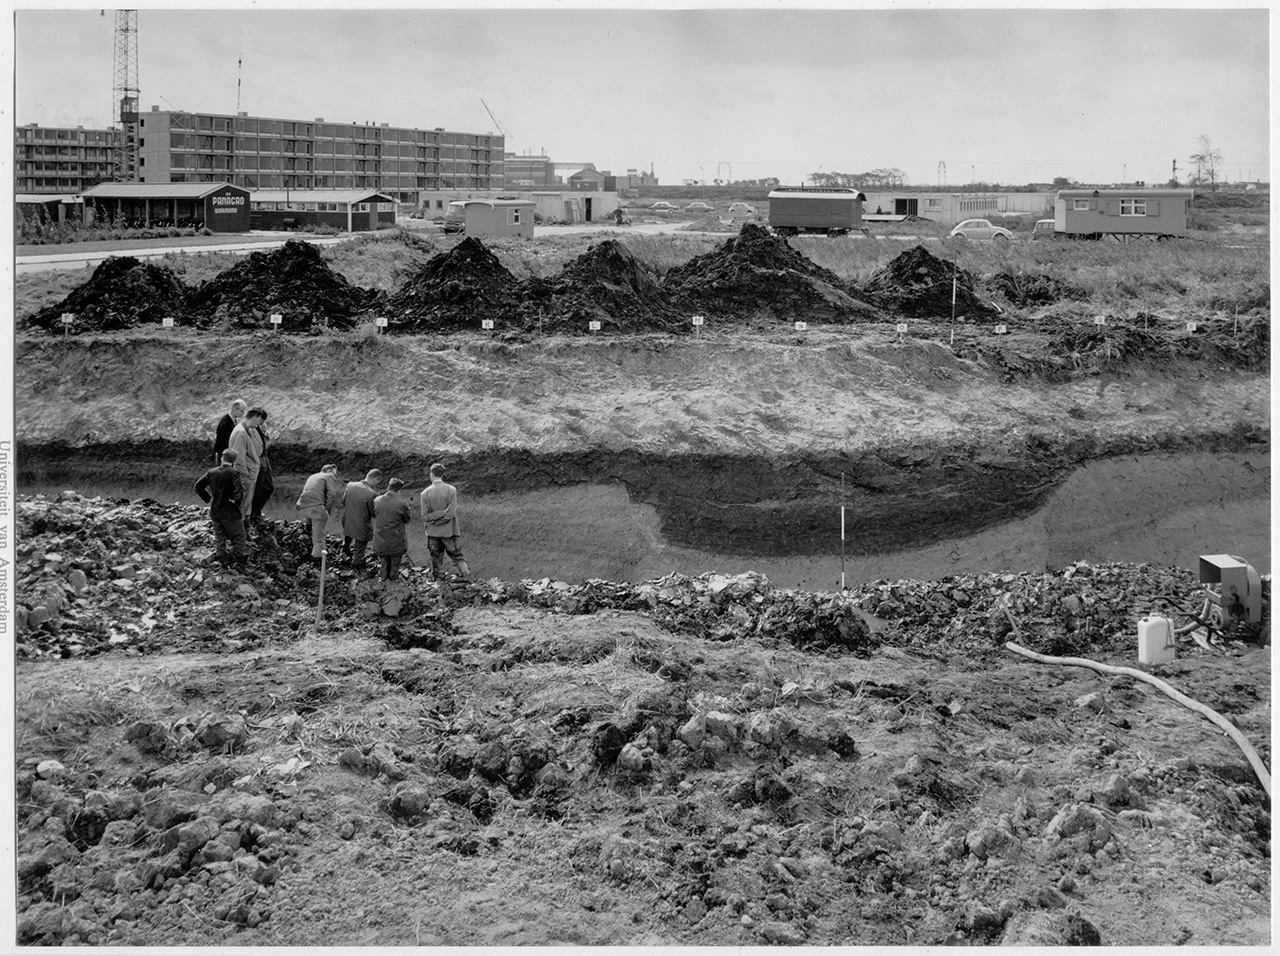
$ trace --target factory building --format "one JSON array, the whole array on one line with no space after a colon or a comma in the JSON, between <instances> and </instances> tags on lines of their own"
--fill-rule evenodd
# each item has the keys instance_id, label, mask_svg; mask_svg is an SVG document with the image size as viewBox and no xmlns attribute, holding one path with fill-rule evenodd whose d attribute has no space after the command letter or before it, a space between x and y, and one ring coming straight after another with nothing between
<instances>
[{"instance_id":1,"label":"factory building","mask_svg":"<svg viewBox=\"0 0 1280 956\"><path fill-rule=\"evenodd\" d=\"M165 110L155 107L139 115L139 178L146 183L177 183L226 181L250 190L375 190L390 196L395 202L418 204L423 191L446 189L498 190L504 187L504 137L497 135L397 127L369 122L337 123L320 118L303 120Z\"/></svg>"},{"instance_id":2,"label":"factory building","mask_svg":"<svg viewBox=\"0 0 1280 956\"><path fill-rule=\"evenodd\" d=\"M15 129L14 190L15 194L74 194L112 179L114 158L115 132L109 129L50 127L29 124Z\"/></svg>"},{"instance_id":3,"label":"factory building","mask_svg":"<svg viewBox=\"0 0 1280 956\"><path fill-rule=\"evenodd\" d=\"M558 185L554 162L546 155L519 155L509 152L504 155L504 177L505 189L512 190L552 189Z\"/></svg>"}]
</instances>

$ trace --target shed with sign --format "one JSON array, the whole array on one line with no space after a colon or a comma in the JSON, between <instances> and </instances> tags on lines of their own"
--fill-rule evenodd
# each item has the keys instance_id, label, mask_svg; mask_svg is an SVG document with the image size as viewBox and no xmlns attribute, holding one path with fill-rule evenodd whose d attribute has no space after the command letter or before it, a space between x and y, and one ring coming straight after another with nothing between
<instances>
[{"instance_id":1,"label":"shed with sign","mask_svg":"<svg viewBox=\"0 0 1280 956\"><path fill-rule=\"evenodd\" d=\"M1097 240L1106 236L1122 239L1137 237L1159 239L1186 236L1189 207L1194 197L1194 189L1150 188L1136 186L1131 188L1109 189L1065 189L1058 192L1055 201L1054 235Z\"/></svg>"},{"instance_id":2,"label":"shed with sign","mask_svg":"<svg viewBox=\"0 0 1280 956\"><path fill-rule=\"evenodd\" d=\"M203 228L220 233L241 233L249 231L249 190L224 182L209 183L102 183L81 193L84 204L84 220L87 226L97 222L139 227L169 226Z\"/></svg>"}]
</instances>

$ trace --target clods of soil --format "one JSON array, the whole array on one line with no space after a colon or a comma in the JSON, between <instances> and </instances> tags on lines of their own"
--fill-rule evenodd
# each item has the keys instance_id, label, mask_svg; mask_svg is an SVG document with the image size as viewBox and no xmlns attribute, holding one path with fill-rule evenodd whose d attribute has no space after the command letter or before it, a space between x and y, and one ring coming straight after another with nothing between
<instances>
[{"instance_id":1,"label":"clods of soil","mask_svg":"<svg viewBox=\"0 0 1280 956\"><path fill-rule=\"evenodd\" d=\"M352 328L358 316L374 305L377 297L370 291L353 285L325 264L318 246L298 240L291 240L271 252L252 252L229 268L190 291L187 307L202 327L271 330L270 315L280 314L279 332L314 333Z\"/></svg>"},{"instance_id":2,"label":"clods of soil","mask_svg":"<svg viewBox=\"0 0 1280 956\"><path fill-rule=\"evenodd\" d=\"M530 280L530 297L537 302L539 327L552 332L588 332L590 321L599 321L601 331L628 332L671 332L684 330L687 324L675 314L668 296L649 267L643 263L622 243L609 239L592 246L584 253L569 262L557 273L544 281Z\"/></svg>"},{"instance_id":3,"label":"clods of soil","mask_svg":"<svg viewBox=\"0 0 1280 956\"><path fill-rule=\"evenodd\" d=\"M952 315L954 290L954 311L957 316L974 319L998 314L999 310L976 294L974 277L956 264L936 257L919 244L896 257L872 275L863 288L864 294L878 306L909 316L938 319Z\"/></svg>"},{"instance_id":4,"label":"clods of soil","mask_svg":"<svg viewBox=\"0 0 1280 956\"><path fill-rule=\"evenodd\" d=\"M389 331L427 332L482 328L482 319L493 319L504 323L519 322L523 299L520 283L479 239L467 236L451 250L434 256L388 300Z\"/></svg>"},{"instance_id":5,"label":"clods of soil","mask_svg":"<svg viewBox=\"0 0 1280 956\"><path fill-rule=\"evenodd\" d=\"M774 319L835 322L884 320L879 312L858 299L837 275L818 265L761 226L747 222L738 234L714 250L666 272L662 285L677 303L690 312L700 312L737 321L759 317Z\"/></svg>"},{"instance_id":6,"label":"clods of soil","mask_svg":"<svg viewBox=\"0 0 1280 956\"><path fill-rule=\"evenodd\" d=\"M29 317L26 321L27 326L62 334L64 329L63 314L72 313L74 320L66 329L67 334L116 331L151 324L159 325L164 318L174 318L176 326L183 324L186 287L178 277L166 267L145 262L129 256L112 256L100 263L87 281L77 287L60 302Z\"/></svg>"}]
</instances>

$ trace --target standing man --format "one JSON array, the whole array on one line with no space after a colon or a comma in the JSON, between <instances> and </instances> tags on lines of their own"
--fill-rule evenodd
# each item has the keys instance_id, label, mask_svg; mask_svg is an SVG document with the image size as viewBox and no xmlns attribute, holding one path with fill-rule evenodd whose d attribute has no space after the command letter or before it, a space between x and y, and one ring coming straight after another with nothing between
<instances>
[{"instance_id":1,"label":"standing man","mask_svg":"<svg viewBox=\"0 0 1280 956\"><path fill-rule=\"evenodd\" d=\"M366 564L366 547L373 537L374 505L382 479L382 472L376 468L368 471L363 480L348 482L343 495L344 502L342 522L344 539L342 548L344 556L348 556L354 568L362 570Z\"/></svg>"},{"instance_id":2,"label":"standing man","mask_svg":"<svg viewBox=\"0 0 1280 956\"><path fill-rule=\"evenodd\" d=\"M330 514L342 504L342 487L335 464L325 464L320 471L310 476L306 481L302 492L295 506L310 527L312 542L312 563L319 566L326 543L326 527Z\"/></svg>"},{"instance_id":3,"label":"standing man","mask_svg":"<svg viewBox=\"0 0 1280 956\"><path fill-rule=\"evenodd\" d=\"M244 498L241 504L242 517L247 519L251 511L253 494L259 472L262 449L262 440L257 428L265 418L265 411L257 406L247 410L244 417L235 427L230 434L229 447L237 453L235 464L236 469L241 475L245 488Z\"/></svg>"},{"instance_id":4,"label":"standing man","mask_svg":"<svg viewBox=\"0 0 1280 956\"><path fill-rule=\"evenodd\" d=\"M223 566L232 563L241 568L247 563L247 542L240 505L244 494L244 488L241 475L234 467L237 457L235 450L227 449L221 453L219 465L206 472L195 484L196 494L210 506L210 515L215 545L214 559ZM228 554L228 542L231 549Z\"/></svg>"},{"instance_id":5,"label":"standing man","mask_svg":"<svg viewBox=\"0 0 1280 956\"><path fill-rule=\"evenodd\" d=\"M231 403L229 411L218 421L216 428L216 434L213 448L216 467L221 461L221 452L229 446L229 439L232 432L235 427L245 415L247 408L247 404L244 400L237 398Z\"/></svg>"},{"instance_id":6,"label":"standing man","mask_svg":"<svg viewBox=\"0 0 1280 956\"><path fill-rule=\"evenodd\" d=\"M265 422L268 413L263 409L262 416L262 421L257 427L257 432L262 444L259 473L254 488L250 514L250 519L256 530L260 530L263 508L274 492L274 485L273 476L268 454L268 437L265 432Z\"/></svg>"},{"instance_id":7,"label":"standing man","mask_svg":"<svg viewBox=\"0 0 1280 956\"><path fill-rule=\"evenodd\" d=\"M440 581L443 571L443 556L447 553L464 580L470 581L471 577L468 564L459 547L459 525L457 517L457 488L443 481L444 467L442 463L434 463L430 468L431 483L420 495L420 510L425 526L432 567L432 578Z\"/></svg>"},{"instance_id":8,"label":"standing man","mask_svg":"<svg viewBox=\"0 0 1280 956\"><path fill-rule=\"evenodd\" d=\"M373 547L379 561L378 580L398 579L400 563L407 552L407 526L411 519L411 514L408 501L399 493L405 483L394 476L388 481L387 492L377 497L374 502L374 524Z\"/></svg>"}]
</instances>

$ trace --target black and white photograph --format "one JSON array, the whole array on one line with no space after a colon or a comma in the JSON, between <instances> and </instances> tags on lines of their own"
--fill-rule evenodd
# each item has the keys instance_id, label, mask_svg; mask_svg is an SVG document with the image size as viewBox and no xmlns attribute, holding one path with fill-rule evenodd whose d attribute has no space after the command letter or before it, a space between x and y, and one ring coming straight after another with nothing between
<instances>
[{"instance_id":1,"label":"black and white photograph","mask_svg":"<svg viewBox=\"0 0 1280 956\"><path fill-rule=\"evenodd\" d=\"M951 946L1271 949L1271 336L1272 5L776 2L482 2L300 6L240 0L227 5L11 6L6 17L11 174L7 387L0 388L0 639L6 646L9 784L0 950L271 952L535 947L548 952L861 947L908 952Z\"/></svg>"}]
</instances>

